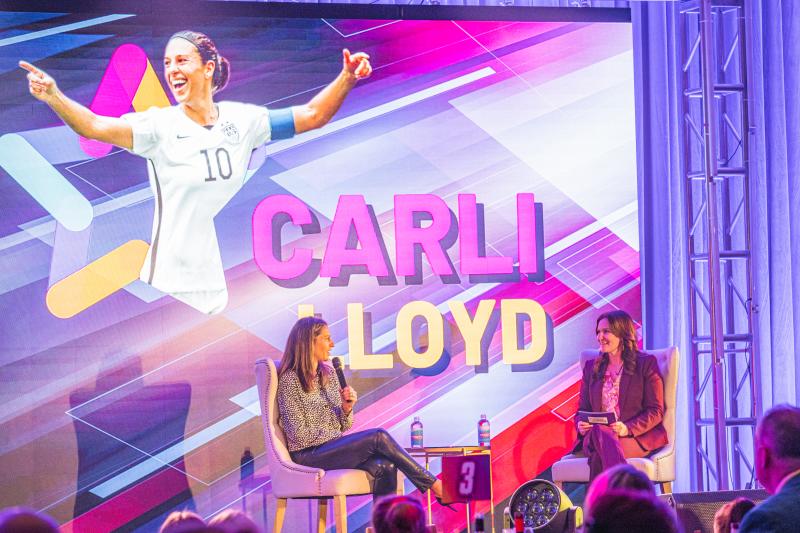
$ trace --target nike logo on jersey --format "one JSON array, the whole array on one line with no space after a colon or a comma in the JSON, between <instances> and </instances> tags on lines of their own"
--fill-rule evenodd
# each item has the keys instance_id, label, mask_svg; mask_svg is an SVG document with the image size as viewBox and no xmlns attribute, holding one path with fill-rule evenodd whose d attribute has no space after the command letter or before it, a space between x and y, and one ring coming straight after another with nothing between
<instances>
[{"instance_id":1,"label":"nike logo on jersey","mask_svg":"<svg viewBox=\"0 0 800 533\"><path fill-rule=\"evenodd\" d=\"M186 139L192 136L188 135L182 135L178 134L177 137L177 139Z\"/></svg>"}]
</instances>

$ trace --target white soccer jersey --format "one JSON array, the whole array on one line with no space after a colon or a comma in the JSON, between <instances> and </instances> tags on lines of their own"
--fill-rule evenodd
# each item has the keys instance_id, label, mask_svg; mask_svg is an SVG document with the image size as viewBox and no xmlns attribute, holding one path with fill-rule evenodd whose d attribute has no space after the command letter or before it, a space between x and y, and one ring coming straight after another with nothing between
<instances>
[{"instance_id":1,"label":"white soccer jersey","mask_svg":"<svg viewBox=\"0 0 800 533\"><path fill-rule=\"evenodd\" d=\"M227 302L227 288L213 218L243 186L252 150L271 138L269 110L262 106L230 102L218 102L219 117L215 125L208 129L189 119L179 107L153 108L145 112L122 115L133 129L133 153L148 159L148 174L155 201L151 244L140 273L140 279L206 313L220 312Z\"/></svg>"}]
</instances>

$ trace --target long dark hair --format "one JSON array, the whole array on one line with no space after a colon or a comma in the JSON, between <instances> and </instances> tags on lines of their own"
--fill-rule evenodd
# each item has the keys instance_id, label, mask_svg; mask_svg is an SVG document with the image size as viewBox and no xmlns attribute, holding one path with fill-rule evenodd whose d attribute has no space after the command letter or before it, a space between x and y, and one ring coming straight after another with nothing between
<instances>
[{"instance_id":1,"label":"long dark hair","mask_svg":"<svg viewBox=\"0 0 800 533\"><path fill-rule=\"evenodd\" d=\"M599 324L603 319L607 320L609 325L609 329L615 336L619 337L622 349L622 360L625 371L630 372L635 371L638 354L636 330L634 321L627 312L620 310L614 310L602 314L597 318L596 325L596 332ZM609 362L609 354L604 352L594 361L593 372L594 379L601 379L607 369Z\"/></svg>"},{"instance_id":2,"label":"long dark hair","mask_svg":"<svg viewBox=\"0 0 800 533\"><path fill-rule=\"evenodd\" d=\"M315 339L327 325L325 321L316 317L305 317L298 320L290 331L280 365L279 377L291 370L295 372L305 392L311 392L317 375L313 370L313 344ZM316 369L322 374L323 384L327 382L329 370L326 365L319 364Z\"/></svg>"},{"instance_id":3,"label":"long dark hair","mask_svg":"<svg viewBox=\"0 0 800 533\"><path fill-rule=\"evenodd\" d=\"M196 47L204 64L209 61L213 61L215 65L212 81L213 93L219 92L227 85L230 75L230 65L227 59L220 54L212 40L206 35L202 33L188 30L183 30L171 35L170 40L180 38L188 41Z\"/></svg>"}]
</instances>

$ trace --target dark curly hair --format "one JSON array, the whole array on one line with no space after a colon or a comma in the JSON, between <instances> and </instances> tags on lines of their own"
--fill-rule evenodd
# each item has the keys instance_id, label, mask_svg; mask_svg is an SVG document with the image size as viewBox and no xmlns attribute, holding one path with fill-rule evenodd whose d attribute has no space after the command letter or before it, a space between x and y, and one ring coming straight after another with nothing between
<instances>
[{"instance_id":1,"label":"dark curly hair","mask_svg":"<svg viewBox=\"0 0 800 533\"><path fill-rule=\"evenodd\" d=\"M219 92L226 87L230 77L230 65L227 59L220 54L212 40L206 35L200 32L184 30L175 33L170 37L170 41L177 38L183 39L193 44L198 51L204 64L209 61L213 61L215 65L212 81L213 85L213 93Z\"/></svg>"},{"instance_id":2,"label":"dark curly hair","mask_svg":"<svg viewBox=\"0 0 800 533\"><path fill-rule=\"evenodd\" d=\"M622 350L622 357L624 369L629 372L635 371L638 354L636 330L634 321L627 312L620 310L615 310L601 314L596 321L596 331L600 322L604 319L608 321L610 331L620 339ZM593 368L593 375L595 379L601 379L605 372L609 363L609 355L606 353L601 353L600 357L595 360Z\"/></svg>"}]
</instances>

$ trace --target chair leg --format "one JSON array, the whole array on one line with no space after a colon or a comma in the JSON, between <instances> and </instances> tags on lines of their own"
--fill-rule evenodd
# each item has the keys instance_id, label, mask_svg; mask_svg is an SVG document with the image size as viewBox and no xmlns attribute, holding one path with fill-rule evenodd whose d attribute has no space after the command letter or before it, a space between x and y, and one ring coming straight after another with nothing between
<instances>
[{"instance_id":1,"label":"chair leg","mask_svg":"<svg viewBox=\"0 0 800 533\"><path fill-rule=\"evenodd\" d=\"M325 533L327 528L328 502L327 498L323 498L318 500L318 512L317 533Z\"/></svg>"},{"instance_id":2,"label":"chair leg","mask_svg":"<svg viewBox=\"0 0 800 533\"><path fill-rule=\"evenodd\" d=\"M334 511L336 527L336 533L347 533L347 516L346 495L336 495L333 497L334 501Z\"/></svg>"},{"instance_id":3,"label":"chair leg","mask_svg":"<svg viewBox=\"0 0 800 533\"><path fill-rule=\"evenodd\" d=\"M283 524L285 518L287 503L287 498L276 498L276 506L274 523L273 530L274 533L281 533Z\"/></svg>"},{"instance_id":4,"label":"chair leg","mask_svg":"<svg viewBox=\"0 0 800 533\"><path fill-rule=\"evenodd\" d=\"M672 483L670 482L662 482L661 484L660 482L661 493L664 494L672 493Z\"/></svg>"}]
</instances>

